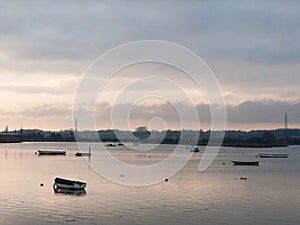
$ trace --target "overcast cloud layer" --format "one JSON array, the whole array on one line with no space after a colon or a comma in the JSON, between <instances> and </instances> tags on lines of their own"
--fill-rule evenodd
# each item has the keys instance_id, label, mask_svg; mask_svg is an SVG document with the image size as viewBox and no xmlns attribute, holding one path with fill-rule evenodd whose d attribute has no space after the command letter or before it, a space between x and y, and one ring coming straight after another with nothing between
<instances>
[{"instance_id":1,"label":"overcast cloud layer","mask_svg":"<svg viewBox=\"0 0 300 225\"><path fill-rule=\"evenodd\" d=\"M228 127L244 129L267 128L282 126L283 115L287 111L291 127L299 126L300 80L299 72L300 68L300 4L296 1L163 1L101 1L22 1L1 2L0 13L0 129L6 125L14 129L21 126L48 129L62 129L71 127L71 114L72 102L83 72L95 58L118 45L138 40L151 39L171 41L187 47L203 58L214 72L223 90L228 110ZM145 105L132 119L133 124L148 123L150 115ZM168 111L164 112L162 105L156 107L153 111L164 117L171 128L176 128L176 122L167 117ZM200 116L208 114L204 102L198 101L197 106ZM107 119L108 111L101 114L99 121ZM202 118L206 124L209 120L206 116ZM186 82L179 79L178 84ZM105 109L110 110L109 103ZM105 122L103 128L109 127ZM149 87L155 85L149 83Z\"/></svg>"}]
</instances>

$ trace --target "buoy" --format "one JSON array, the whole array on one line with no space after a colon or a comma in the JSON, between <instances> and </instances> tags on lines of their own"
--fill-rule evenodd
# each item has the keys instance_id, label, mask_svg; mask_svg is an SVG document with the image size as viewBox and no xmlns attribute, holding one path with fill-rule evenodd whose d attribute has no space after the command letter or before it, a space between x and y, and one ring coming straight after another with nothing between
<instances>
[{"instance_id":1,"label":"buoy","mask_svg":"<svg viewBox=\"0 0 300 225\"><path fill-rule=\"evenodd\" d=\"M163 181L168 182L168 179L167 178Z\"/></svg>"},{"instance_id":2,"label":"buoy","mask_svg":"<svg viewBox=\"0 0 300 225\"><path fill-rule=\"evenodd\" d=\"M45 185L42 183L39 185L42 187Z\"/></svg>"},{"instance_id":3,"label":"buoy","mask_svg":"<svg viewBox=\"0 0 300 225\"><path fill-rule=\"evenodd\" d=\"M222 163L222 165L225 165L225 163Z\"/></svg>"}]
</instances>

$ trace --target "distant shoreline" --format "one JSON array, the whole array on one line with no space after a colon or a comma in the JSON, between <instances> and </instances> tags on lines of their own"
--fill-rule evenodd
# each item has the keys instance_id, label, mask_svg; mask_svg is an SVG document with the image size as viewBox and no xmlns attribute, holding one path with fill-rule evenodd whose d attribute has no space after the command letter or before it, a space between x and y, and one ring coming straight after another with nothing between
<instances>
[{"instance_id":1,"label":"distant shoreline","mask_svg":"<svg viewBox=\"0 0 300 225\"><path fill-rule=\"evenodd\" d=\"M282 144L278 143L274 144L270 143L269 144L265 143L266 144L252 143L222 143L221 147L225 147L244 148L271 148L282 147L286 147L291 146L288 144ZM10 140L12 141L5 141L7 142L0 141L0 144L10 144L28 142L32 142L30 143L39 142L54 142L52 143L59 142L70 142L74 143L77 141L46 141L48 140L42 141L16 141ZM166 143L168 142L160 143L146 143L145 141L145 144L163 144L176 145L176 143ZM118 142L110 141L103 141L101 142L108 143L116 143ZM196 146L207 146L207 144L206 144L201 143ZM83 141L87 143L91 142L95 142L91 140L92 141ZM208 146L215 146L217 145L211 144ZM142 141L141 145L143 143Z\"/></svg>"},{"instance_id":2,"label":"distant shoreline","mask_svg":"<svg viewBox=\"0 0 300 225\"><path fill-rule=\"evenodd\" d=\"M23 129L10 132L0 132L0 143L42 142L74 142L79 140L82 142L96 142L100 140L103 142L112 142L116 143L123 142L134 142L150 144L174 144L206 146L221 145L217 142L214 143L210 138L212 131L194 130L184 130L148 131L149 130L137 131L103 130L96 131L78 131L74 132L72 129L59 131L46 131L35 129ZM290 145L300 145L300 129L289 129L287 130L281 129L275 130L265 130L239 131L233 130L219 131L214 131L221 139L224 135L221 146L228 147L257 148L265 148L286 147ZM95 132L100 137L95 136Z\"/></svg>"}]
</instances>

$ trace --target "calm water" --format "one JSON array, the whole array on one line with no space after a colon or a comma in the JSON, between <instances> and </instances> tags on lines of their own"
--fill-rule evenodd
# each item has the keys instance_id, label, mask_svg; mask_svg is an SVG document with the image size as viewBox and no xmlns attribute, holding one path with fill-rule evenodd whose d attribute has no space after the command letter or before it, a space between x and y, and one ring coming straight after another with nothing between
<instances>
[{"instance_id":1,"label":"calm water","mask_svg":"<svg viewBox=\"0 0 300 225\"><path fill-rule=\"evenodd\" d=\"M218 156L206 172L201 172L197 170L202 153L196 153L185 167L168 181L145 187L129 187L116 184L103 178L93 171L83 159L75 157L76 147L73 143L24 143L20 144L0 144L0 177L1 181L0 214L0 224L145 224L259 224L282 225L300 224L300 146L293 146L286 148L262 149L222 148ZM135 164L150 164L167 156L173 147L165 145L152 152L135 152L117 149L111 150L116 158ZM53 180L57 176L87 181L86 195L71 195L53 192ZM254 155L260 152L289 152L289 159L257 159ZM38 148L67 150L67 156L38 156L34 154ZM232 166L230 160L260 160L260 167L238 166ZM93 144L89 144L92 148L92 158L101 157L101 151L93 148ZM247 177L247 180L240 180L240 177Z\"/></svg>"}]
</instances>

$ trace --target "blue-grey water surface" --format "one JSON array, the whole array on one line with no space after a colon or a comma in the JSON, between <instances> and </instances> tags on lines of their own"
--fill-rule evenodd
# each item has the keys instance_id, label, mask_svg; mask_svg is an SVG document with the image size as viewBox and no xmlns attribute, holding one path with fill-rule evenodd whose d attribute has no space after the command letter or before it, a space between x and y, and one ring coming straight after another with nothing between
<instances>
[{"instance_id":1,"label":"blue-grey water surface","mask_svg":"<svg viewBox=\"0 0 300 225\"><path fill-rule=\"evenodd\" d=\"M300 224L300 146L291 146L286 148L254 149L222 147L217 157L211 166L204 172L199 172L198 167L202 152L196 153L182 170L166 182L144 187L129 187L113 183L101 177L81 158L75 157L76 143L22 143L20 144L0 144L0 178L1 182L0 213L0 224L129 224L234 224L285 225ZM133 164L149 164L167 157L174 146L170 145L161 145L157 150L150 152L134 152L125 148L117 147L110 150L115 157ZM57 176L87 181L86 195L71 195L53 192L53 179ZM285 159L259 159L254 156L260 152L272 152L289 153L289 157ZM67 156L36 156L37 149L54 149L67 150ZM239 160L260 161L260 166L233 166L230 160ZM87 143L92 149L92 157L101 157L101 151L93 148L93 143ZM239 180L245 176L248 180Z\"/></svg>"}]
</instances>

